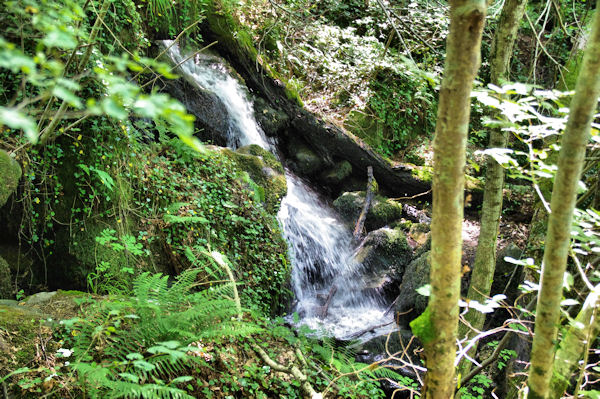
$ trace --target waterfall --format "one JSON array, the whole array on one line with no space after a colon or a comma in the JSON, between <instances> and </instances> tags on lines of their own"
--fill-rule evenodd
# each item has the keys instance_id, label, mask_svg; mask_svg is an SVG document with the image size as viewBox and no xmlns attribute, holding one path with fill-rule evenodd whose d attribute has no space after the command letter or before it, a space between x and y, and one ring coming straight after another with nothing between
<instances>
[{"instance_id":1,"label":"waterfall","mask_svg":"<svg viewBox=\"0 0 600 399\"><path fill-rule=\"evenodd\" d=\"M289 246L292 263L292 286L296 298L294 310L299 316L299 322L325 334L345 338L368 327L391 321L391 316L384 316L385 309L378 299L366 289L362 271L363 266L354 261L351 234L328 204L301 179L286 168L288 192L281 204L278 218ZM178 46L169 41L165 41L165 46L169 47L168 55L184 76L202 89L213 93L222 101L229 115L228 145L234 148L249 144L257 144L274 152L274 144L267 139L254 118L253 105L247 90L229 72L223 61L218 58L201 54L187 58L181 54ZM332 299L326 317L322 317L324 298L332 292Z\"/></svg>"}]
</instances>

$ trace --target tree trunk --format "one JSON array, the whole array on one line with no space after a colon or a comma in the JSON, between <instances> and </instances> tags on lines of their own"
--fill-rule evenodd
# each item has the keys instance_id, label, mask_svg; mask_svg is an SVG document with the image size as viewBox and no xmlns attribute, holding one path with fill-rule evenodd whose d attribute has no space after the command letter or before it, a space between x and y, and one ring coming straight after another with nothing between
<instances>
[{"instance_id":1,"label":"tree trunk","mask_svg":"<svg viewBox=\"0 0 600 399\"><path fill-rule=\"evenodd\" d=\"M470 96L473 82L480 64L480 46L486 11L485 0L450 0L450 30L447 42L447 51L444 76L441 86L434 144L433 209L431 228L432 237L431 266L431 295L428 308L425 313L411 323L412 330L420 337L425 349L427 372L423 398L452 398L454 391L454 376L460 290L462 227L464 196L464 180L465 152L470 112Z\"/></svg>"},{"instance_id":2,"label":"tree trunk","mask_svg":"<svg viewBox=\"0 0 600 399\"><path fill-rule=\"evenodd\" d=\"M496 259L496 244L502 207L504 180L504 168L492 158L488 157L486 164L486 181L482 206L481 225L476 255L468 295L469 299L482 303L489 295L495 269ZM519 24L525 10L526 0L506 0L502 9L498 28L493 39L491 62L491 84L500 85L508 78L510 62ZM496 128L490 131L489 148L506 148L508 141L508 134ZM475 310L470 310L465 316L468 323L476 330L481 330L485 321L485 314ZM459 374L464 375L469 372L471 365L470 361L462 361ZM466 325L461 325L459 331L460 338L466 335L470 338L473 334ZM478 348L475 344L469 352L471 358Z\"/></svg>"},{"instance_id":3,"label":"tree trunk","mask_svg":"<svg viewBox=\"0 0 600 399\"><path fill-rule=\"evenodd\" d=\"M547 397L554 398L562 397L568 385L572 374L579 366L579 361L583 356L586 349L593 343L600 332L600 315L597 308L600 306L599 300L600 286L599 284L588 296L580 312L564 337L556 354L555 361L550 387L550 393Z\"/></svg>"},{"instance_id":4,"label":"tree trunk","mask_svg":"<svg viewBox=\"0 0 600 399\"><path fill-rule=\"evenodd\" d=\"M572 217L576 199L578 183L585 155L592 120L600 91L600 18L597 12L580 74L577 81L576 92L572 100L567 125L562 138L558 164L558 170L554 183L551 201L551 213L549 218L542 270L541 287L538 300L530 369L528 380L529 399L548 398L551 374L554 361L555 343L559 321L563 281L568 255ZM597 0L597 7L600 7L600 0Z\"/></svg>"}]
</instances>

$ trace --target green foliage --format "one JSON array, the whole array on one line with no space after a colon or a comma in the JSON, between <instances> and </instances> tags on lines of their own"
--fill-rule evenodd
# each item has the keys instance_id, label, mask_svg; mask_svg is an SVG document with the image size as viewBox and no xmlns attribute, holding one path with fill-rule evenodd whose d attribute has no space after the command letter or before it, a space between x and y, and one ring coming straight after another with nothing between
<instances>
[{"instance_id":1,"label":"green foliage","mask_svg":"<svg viewBox=\"0 0 600 399\"><path fill-rule=\"evenodd\" d=\"M168 249L167 254L176 269L192 264L212 270L211 259L200 254L217 250L224 254L231 261L236 278L245 282L241 289L242 302L252 308L268 314L281 304L286 294L284 287L289 278L289 266L287 258L287 248L276 220L257 201L257 190L247 190L247 175L237 169L236 163L222 154L207 151L201 154L193 152L176 139L150 153L141 154L128 170L133 192L132 204L147 223L140 226L145 248L151 249L157 239L163 240Z\"/></svg>"},{"instance_id":2,"label":"green foliage","mask_svg":"<svg viewBox=\"0 0 600 399\"><path fill-rule=\"evenodd\" d=\"M380 72L371 84L373 95L369 98L368 106L376 120L383 125L383 129L378 129L375 137L369 136L365 137L379 152L389 157L405 149L408 142L419 136L431 137L434 131L437 109L437 103L435 94L427 79L405 70L401 72L390 70Z\"/></svg>"},{"instance_id":3,"label":"green foliage","mask_svg":"<svg viewBox=\"0 0 600 399\"><path fill-rule=\"evenodd\" d=\"M142 0L146 5L146 14L149 26L155 30L160 35L167 35L172 37L189 27L191 27L186 33L187 37L198 32L197 26L204 18L204 14L209 0L186 0L179 2L174 2L167 0Z\"/></svg>"},{"instance_id":4,"label":"green foliage","mask_svg":"<svg viewBox=\"0 0 600 399\"><path fill-rule=\"evenodd\" d=\"M89 397L107 397L188 398L193 397L179 386L192 378L187 375L194 367L206 365L199 343L201 339L213 339L220 336L245 335L259 331L258 327L232 319L237 311L234 304L228 297L232 284L218 285L202 291L195 290L199 269L190 269L183 272L173 284L169 284L168 277L157 274L143 273L135 279L131 296L119 297L99 302L86 312L86 317L62 321L67 337L59 353L71 358L71 369L76 373L79 386Z\"/></svg>"},{"instance_id":5,"label":"green foliage","mask_svg":"<svg viewBox=\"0 0 600 399\"><path fill-rule=\"evenodd\" d=\"M472 378L468 385L460 388L459 390L461 398L472 399L482 399L487 396L485 394L489 389L493 381L487 376L483 374L478 374Z\"/></svg>"}]
</instances>

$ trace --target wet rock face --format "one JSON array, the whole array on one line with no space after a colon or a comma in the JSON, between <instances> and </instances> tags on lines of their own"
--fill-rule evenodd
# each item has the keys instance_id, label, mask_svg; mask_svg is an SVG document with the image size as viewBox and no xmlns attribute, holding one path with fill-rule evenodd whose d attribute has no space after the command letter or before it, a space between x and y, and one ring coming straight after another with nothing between
<instances>
[{"instance_id":1,"label":"wet rock face","mask_svg":"<svg viewBox=\"0 0 600 399\"><path fill-rule=\"evenodd\" d=\"M281 110L275 109L269 106L265 100L259 97L255 99L254 107L255 111L255 118L258 123L266 135L270 137L278 136L289 124L290 120L289 116Z\"/></svg>"},{"instance_id":2,"label":"wet rock face","mask_svg":"<svg viewBox=\"0 0 600 399\"><path fill-rule=\"evenodd\" d=\"M229 115L224 104L215 94L201 88L188 82L184 78L173 80L166 80L164 91L184 104L188 112L194 115L196 119L194 123L199 136L204 141L225 146L227 143L227 132L230 127Z\"/></svg>"},{"instance_id":3,"label":"wet rock face","mask_svg":"<svg viewBox=\"0 0 600 399\"><path fill-rule=\"evenodd\" d=\"M367 230L374 230L391 224L401 218L402 214L402 204L378 195L374 199L367 215L365 226ZM366 193L363 191L345 192L333 202L333 206L344 219L350 223L355 223L361 212L366 199Z\"/></svg>"},{"instance_id":4,"label":"wet rock face","mask_svg":"<svg viewBox=\"0 0 600 399\"><path fill-rule=\"evenodd\" d=\"M323 165L323 161L320 156L316 154L313 150L299 140L290 140L287 147L288 152L291 156L292 163L292 167L298 174L306 176L311 176L321 171Z\"/></svg>"}]
</instances>

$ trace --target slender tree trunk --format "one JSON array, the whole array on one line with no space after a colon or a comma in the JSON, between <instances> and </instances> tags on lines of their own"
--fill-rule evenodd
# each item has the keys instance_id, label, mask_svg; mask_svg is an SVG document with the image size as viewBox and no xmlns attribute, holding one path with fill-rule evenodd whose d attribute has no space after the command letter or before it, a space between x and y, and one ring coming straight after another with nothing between
<instances>
[{"instance_id":1,"label":"slender tree trunk","mask_svg":"<svg viewBox=\"0 0 600 399\"><path fill-rule=\"evenodd\" d=\"M579 361L584 355L584 351L593 343L600 332L600 315L598 307L600 306L599 298L600 288L599 284L588 296L580 312L564 337L556 354L555 361L550 387L550 393L547 397L554 398L562 397L568 385L572 374L579 366Z\"/></svg>"},{"instance_id":2,"label":"slender tree trunk","mask_svg":"<svg viewBox=\"0 0 600 399\"><path fill-rule=\"evenodd\" d=\"M489 295L495 270L497 238L502 207L504 180L504 168L495 161L493 157L488 157L486 164L486 182L482 207L481 226L476 255L468 295L469 299L482 303ZM519 25L525 9L526 0L506 0L503 6L498 27L493 40L491 62L491 84L500 85L508 77L510 61ZM508 134L498 129L491 129L488 148L506 148L508 141ZM470 310L465 316L468 323L476 330L481 330L485 321L485 314L475 310ZM469 372L471 365L470 361L462 361L459 374L464 375ZM459 337L474 335L465 324L460 326L459 331ZM469 353L471 357L475 354L478 345L474 345Z\"/></svg>"},{"instance_id":3,"label":"slender tree trunk","mask_svg":"<svg viewBox=\"0 0 600 399\"><path fill-rule=\"evenodd\" d=\"M558 169L553 188L547 236L542 269L541 288L538 298L530 371L528 379L529 399L548 399L551 374L554 362L555 348L560 312L560 303L562 296L563 276L566 269L573 212L575 204L578 184L585 155L592 120L600 92L600 17L597 12L584 57L581 71L577 81L576 92L572 100L567 125L562 138L558 164ZM597 8L600 7L600 0L597 0Z\"/></svg>"},{"instance_id":4,"label":"slender tree trunk","mask_svg":"<svg viewBox=\"0 0 600 399\"><path fill-rule=\"evenodd\" d=\"M428 310L411 324L425 346L427 373L424 391L424 398L452 398L454 391L454 366L459 310L461 259L463 206L464 202L464 180L465 152L470 112L470 96L473 82L480 64L480 46L486 11L486 0L450 0L450 30L448 38L444 77L441 86L434 144L433 213L431 228L432 235L431 268L431 284L432 290Z\"/></svg>"}]
</instances>

